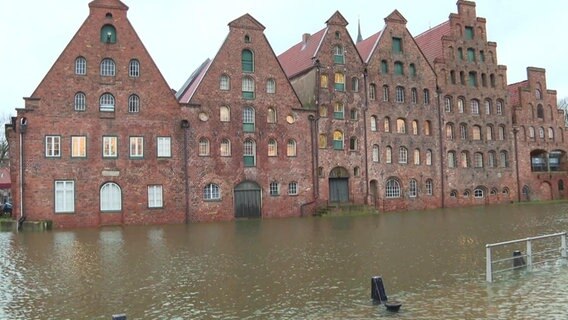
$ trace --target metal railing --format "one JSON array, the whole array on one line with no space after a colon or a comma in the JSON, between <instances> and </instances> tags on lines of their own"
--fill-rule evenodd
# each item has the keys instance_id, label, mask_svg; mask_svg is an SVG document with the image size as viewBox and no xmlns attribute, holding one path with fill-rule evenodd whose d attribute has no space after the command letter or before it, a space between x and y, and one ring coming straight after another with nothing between
<instances>
[{"instance_id":1,"label":"metal railing","mask_svg":"<svg viewBox=\"0 0 568 320\"><path fill-rule=\"evenodd\" d=\"M486 282L493 282L493 273L508 271L525 267L529 270L537 263L543 263L557 260L558 258L562 258L566 259L568 257L567 250L567 244L566 240L568 232L562 232L558 233L503 242L486 245ZM526 254L521 254L518 250L511 256L495 260L492 259L492 248L503 247L516 244L526 242ZM540 244L540 248L535 249L535 246L540 242L556 237L560 237L560 247L548 248L544 245ZM494 269L494 264L502 264L505 263L510 263L514 266L508 268ZM536 259L541 258L540 261Z\"/></svg>"}]
</instances>

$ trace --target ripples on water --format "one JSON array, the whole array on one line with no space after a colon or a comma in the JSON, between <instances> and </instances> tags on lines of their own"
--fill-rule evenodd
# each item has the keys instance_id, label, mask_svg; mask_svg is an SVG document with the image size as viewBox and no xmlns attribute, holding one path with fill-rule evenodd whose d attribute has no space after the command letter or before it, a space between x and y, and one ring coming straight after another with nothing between
<instances>
[{"instance_id":1,"label":"ripples on water","mask_svg":"<svg viewBox=\"0 0 568 320\"><path fill-rule=\"evenodd\" d=\"M0 233L0 319L110 319L111 314L126 313L129 319L369 319L384 318L409 319L568 319L568 267L563 263L547 263L530 272L522 271L509 272L490 285L485 282L485 244L568 230L567 204L554 204L444 210L385 214L373 216L257 220L180 226L161 226L66 230L41 233ZM403 301L400 313L392 313L370 301L370 279L376 275L382 275L389 298Z\"/></svg>"}]
</instances>

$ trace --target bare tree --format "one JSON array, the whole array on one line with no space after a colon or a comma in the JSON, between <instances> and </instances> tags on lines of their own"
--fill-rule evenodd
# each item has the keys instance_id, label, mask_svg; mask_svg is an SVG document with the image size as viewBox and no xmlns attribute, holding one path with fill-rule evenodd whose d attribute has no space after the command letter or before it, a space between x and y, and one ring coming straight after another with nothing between
<instances>
[{"instance_id":1,"label":"bare tree","mask_svg":"<svg viewBox=\"0 0 568 320\"><path fill-rule=\"evenodd\" d=\"M565 121L565 125L568 126L568 97L564 97L564 98L558 101L558 108L564 111Z\"/></svg>"},{"instance_id":2,"label":"bare tree","mask_svg":"<svg viewBox=\"0 0 568 320\"><path fill-rule=\"evenodd\" d=\"M11 120L11 116L8 114L4 114L0 116L0 167L4 167L9 165L9 147L8 142L6 138L5 131L5 124L9 123Z\"/></svg>"}]
</instances>

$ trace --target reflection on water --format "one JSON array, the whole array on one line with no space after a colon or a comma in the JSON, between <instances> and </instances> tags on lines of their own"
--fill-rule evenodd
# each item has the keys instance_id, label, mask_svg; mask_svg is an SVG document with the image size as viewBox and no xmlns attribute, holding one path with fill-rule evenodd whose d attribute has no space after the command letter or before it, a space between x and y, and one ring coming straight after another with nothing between
<instances>
[{"instance_id":1,"label":"reflection on water","mask_svg":"<svg viewBox=\"0 0 568 320\"><path fill-rule=\"evenodd\" d=\"M125 313L132 319L367 319L376 318L423 319L568 319L568 267L562 262L551 262L531 272L510 272L493 284L485 283L485 244L568 230L568 204L520 205L383 214L370 216L256 220L171 226L123 227L53 231L42 233L0 233L0 319L109 319L112 314ZM393 314L370 302L370 278L376 274L383 277L388 297L404 302L400 313Z\"/></svg>"}]
</instances>

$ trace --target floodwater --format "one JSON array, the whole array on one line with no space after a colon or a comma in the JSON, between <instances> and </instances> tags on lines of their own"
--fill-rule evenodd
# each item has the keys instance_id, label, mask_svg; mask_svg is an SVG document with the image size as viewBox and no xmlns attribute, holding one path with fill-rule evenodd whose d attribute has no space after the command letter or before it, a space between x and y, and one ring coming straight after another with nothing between
<instances>
[{"instance_id":1,"label":"floodwater","mask_svg":"<svg viewBox=\"0 0 568 320\"><path fill-rule=\"evenodd\" d=\"M492 284L485 281L485 244L493 243L564 231L568 230L568 203L513 205L380 214L375 215L254 220L169 226L116 227L16 233L0 231L0 319L110 319L112 315L124 313L130 319L480 319L568 319L568 266L559 259L534 267L532 271L510 271L501 273ZM393 313L372 302L370 294L372 276L382 276L389 300L398 300L403 304L399 313ZM517 249L524 250L524 243Z\"/></svg>"}]
</instances>

